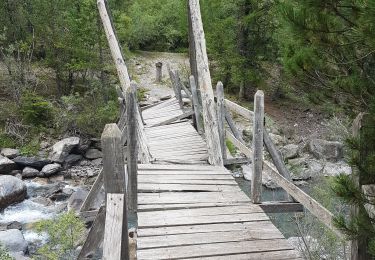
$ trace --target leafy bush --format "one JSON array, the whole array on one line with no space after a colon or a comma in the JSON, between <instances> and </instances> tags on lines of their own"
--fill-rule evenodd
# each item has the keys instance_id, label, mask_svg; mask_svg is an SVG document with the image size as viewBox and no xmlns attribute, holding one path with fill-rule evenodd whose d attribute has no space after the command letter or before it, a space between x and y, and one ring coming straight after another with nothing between
<instances>
[{"instance_id":1,"label":"leafy bush","mask_svg":"<svg viewBox=\"0 0 375 260\"><path fill-rule=\"evenodd\" d=\"M22 116L26 123L31 124L37 126L46 126L52 121L53 117L53 112L52 105L42 97L32 93L26 93L21 99L21 110Z\"/></svg>"},{"instance_id":2,"label":"leafy bush","mask_svg":"<svg viewBox=\"0 0 375 260\"><path fill-rule=\"evenodd\" d=\"M68 212L60 215L56 219L48 220L44 220L38 223L37 224L36 229L39 234L47 234L49 238L47 244L38 249L36 259L60 260L63 259L76 259L76 248L79 244L83 235L85 228L84 223L78 218L72 210Z\"/></svg>"}]
</instances>

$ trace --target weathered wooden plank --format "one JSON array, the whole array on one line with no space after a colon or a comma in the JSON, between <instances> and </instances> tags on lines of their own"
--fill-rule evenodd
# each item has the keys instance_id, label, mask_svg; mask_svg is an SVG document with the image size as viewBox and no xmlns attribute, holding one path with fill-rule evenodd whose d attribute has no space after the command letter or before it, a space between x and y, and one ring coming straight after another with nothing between
<instances>
[{"instance_id":1,"label":"weathered wooden plank","mask_svg":"<svg viewBox=\"0 0 375 260\"><path fill-rule=\"evenodd\" d=\"M253 172L251 180L251 201L257 204L261 203L262 187L262 182L263 160L263 140L264 118L264 95L263 91L259 90L255 93L254 103L254 107L253 140L253 149L252 164Z\"/></svg>"},{"instance_id":2,"label":"weathered wooden plank","mask_svg":"<svg viewBox=\"0 0 375 260\"><path fill-rule=\"evenodd\" d=\"M148 249L138 250L138 259L155 259L156 254L159 259L177 259L186 258L216 256L221 256L231 254L256 253L260 252L269 251L292 250L292 249L288 242L284 239L271 239L269 240L241 241L235 242L228 242L224 244L220 243L216 243L200 245L179 246L173 247L164 248Z\"/></svg>"},{"instance_id":3,"label":"weathered wooden plank","mask_svg":"<svg viewBox=\"0 0 375 260\"><path fill-rule=\"evenodd\" d=\"M267 213L277 213L296 212L304 212L304 208L302 204L294 202L264 202L258 205Z\"/></svg>"},{"instance_id":4,"label":"weathered wooden plank","mask_svg":"<svg viewBox=\"0 0 375 260\"><path fill-rule=\"evenodd\" d=\"M230 186L231 185L213 185L185 184L158 184L140 183L139 186L139 192L166 192L175 191L179 192L188 191L196 192L203 191L207 192L228 191L233 191L233 189L234 185Z\"/></svg>"},{"instance_id":5,"label":"weathered wooden plank","mask_svg":"<svg viewBox=\"0 0 375 260\"><path fill-rule=\"evenodd\" d=\"M204 208L211 207L221 207L228 206L245 205L249 205L249 202L220 202L216 203L212 202L210 203L186 203L166 204L155 204L139 205L138 207L139 211L144 212L159 210L186 209Z\"/></svg>"},{"instance_id":6,"label":"weathered wooden plank","mask_svg":"<svg viewBox=\"0 0 375 260\"><path fill-rule=\"evenodd\" d=\"M180 74L179 76L179 71L177 70L175 71L176 81L179 86L180 84L180 89L183 90L184 90L184 93L185 91L187 97L191 100L192 99L191 94L191 92L187 88L181 81Z\"/></svg>"},{"instance_id":7,"label":"weathered wooden plank","mask_svg":"<svg viewBox=\"0 0 375 260\"><path fill-rule=\"evenodd\" d=\"M196 82L195 81L194 76L190 76L189 79L190 86L192 91L193 108L195 115L195 122L196 128L199 134L203 134L203 129L201 112L202 110L198 97Z\"/></svg>"},{"instance_id":8,"label":"weathered wooden plank","mask_svg":"<svg viewBox=\"0 0 375 260\"><path fill-rule=\"evenodd\" d=\"M251 214L235 214L231 215L231 214L226 215L202 216L197 216L193 218L189 217L169 218L160 218L138 219L138 228L147 228L165 226L172 226L189 225L202 224L233 223L240 222L263 221L267 221L269 220L268 216L264 213L255 213Z\"/></svg>"},{"instance_id":9,"label":"weathered wooden plank","mask_svg":"<svg viewBox=\"0 0 375 260\"><path fill-rule=\"evenodd\" d=\"M195 113L192 111L189 111L185 112L181 115L173 116L170 118L164 121L160 122L156 124L153 124L152 127L158 126L165 125L169 124L175 121L177 121L191 116Z\"/></svg>"},{"instance_id":10,"label":"weathered wooden plank","mask_svg":"<svg viewBox=\"0 0 375 260\"><path fill-rule=\"evenodd\" d=\"M252 158L253 156L253 152L244 144L240 141L234 137L234 135L227 130L226 131L226 136L231 143L237 147L240 151L242 153L248 158Z\"/></svg>"},{"instance_id":11,"label":"weathered wooden plank","mask_svg":"<svg viewBox=\"0 0 375 260\"><path fill-rule=\"evenodd\" d=\"M222 155L224 162L227 157L226 152L226 148L225 127L224 123L225 119L225 114L224 93L224 88L222 82L219 81L216 88L217 96L217 110L218 126L218 130L220 141Z\"/></svg>"},{"instance_id":12,"label":"weathered wooden plank","mask_svg":"<svg viewBox=\"0 0 375 260\"><path fill-rule=\"evenodd\" d=\"M127 157L127 164L128 184L127 195L129 211L133 213L137 211L137 204L138 183L137 179L138 165L137 167L138 159L138 140L137 130L138 132L136 95L137 88L136 84L132 82L131 87L127 89L126 93L127 113L127 149L126 153Z\"/></svg>"},{"instance_id":13,"label":"weathered wooden plank","mask_svg":"<svg viewBox=\"0 0 375 260\"><path fill-rule=\"evenodd\" d=\"M229 260L227 259L234 260L302 260L305 258L300 257L300 255L297 251L293 250L281 250L279 251L273 251L261 252L246 254L233 254L229 255L206 257L202 257L198 259L202 260Z\"/></svg>"},{"instance_id":14,"label":"weathered wooden plank","mask_svg":"<svg viewBox=\"0 0 375 260\"><path fill-rule=\"evenodd\" d=\"M197 233L201 234L213 232L233 232L233 233L241 231L247 232L255 238L257 237L261 237L263 234L269 236L275 236L281 239L283 236L279 230L275 228L271 221L264 221L260 222L250 222L234 223L212 224L204 224L189 226L176 226L166 227L148 228L138 229L138 237L158 236L180 234L192 234Z\"/></svg>"},{"instance_id":15,"label":"weathered wooden plank","mask_svg":"<svg viewBox=\"0 0 375 260\"><path fill-rule=\"evenodd\" d=\"M236 232L213 232L202 234L203 233L184 234L168 235L166 236L138 237L137 246L138 250L150 248L167 247L177 246L194 245L202 244L219 243L223 243L241 241L248 241L266 239L279 239L284 238L280 235L276 236L259 232L256 237L250 233L246 231L238 231Z\"/></svg>"},{"instance_id":16,"label":"weathered wooden plank","mask_svg":"<svg viewBox=\"0 0 375 260\"><path fill-rule=\"evenodd\" d=\"M206 44L203 26L200 9L199 0L189 0L189 8L191 16L193 37L195 42L195 53L198 75L198 80L199 88L201 92L203 111L204 129L205 129L207 145L208 145L209 159L210 164L222 166L223 162L220 146L219 136L217 126L217 119L216 115L214 97L210 72L209 69L209 63L206 48Z\"/></svg>"},{"instance_id":17,"label":"weathered wooden plank","mask_svg":"<svg viewBox=\"0 0 375 260\"><path fill-rule=\"evenodd\" d=\"M103 260L129 260L129 246L128 233L126 196L125 194L116 194L109 193L107 196L106 212L105 225L105 229L103 247Z\"/></svg>"},{"instance_id":18,"label":"weathered wooden plank","mask_svg":"<svg viewBox=\"0 0 375 260\"><path fill-rule=\"evenodd\" d=\"M229 165L240 164L248 164L251 160L248 158L229 158L224 160L224 164L225 166Z\"/></svg>"},{"instance_id":19,"label":"weathered wooden plank","mask_svg":"<svg viewBox=\"0 0 375 260\"><path fill-rule=\"evenodd\" d=\"M234 181L233 177L230 175L225 175L205 174L207 175L188 174L184 175L182 174L166 175L162 173L164 172L158 172L161 174L146 174L146 173L142 171L138 173L138 181L140 182L144 182L150 180L154 181L155 180L162 180L166 181L171 180L227 180Z\"/></svg>"},{"instance_id":20,"label":"weathered wooden plank","mask_svg":"<svg viewBox=\"0 0 375 260\"><path fill-rule=\"evenodd\" d=\"M226 107L225 108L225 118L228 124L228 125L236 139L238 139L241 143L245 144L245 142L242 137L242 133L240 132L236 126L232 117L230 113Z\"/></svg>"},{"instance_id":21,"label":"weathered wooden plank","mask_svg":"<svg viewBox=\"0 0 375 260\"><path fill-rule=\"evenodd\" d=\"M314 199L307 194L293 183L282 175L288 175L287 170L277 149L266 131L264 131L264 141L268 151L270 152L273 161L277 169L280 173L272 171L268 173L277 183L280 186L294 198L310 211L314 215L328 227L335 232L338 236L343 237L340 231L336 229L333 223L333 214L330 212Z\"/></svg>"},{"instance_id":22,"label":"weathered wooden plank","mask_svg":"<svg viewBox=\"0 0 375 260\"><path fill-rule=\"evenodd\" d=\"M184 179L170 179L172 178L167 179L163 178L153 179L147 178L149 179L143 178L139 178L139 183L144 183L153 184L151 183L160 184L189 184L210 185L232 185L237 186L238 184L233 180L220 180L206 179L202 180Z\"/></svg>"},{"instance_id":23,"label":"weathered wooden plank","mask_svg":"<svg viewBox=\"0 0 375 260\"><path fill-rule=\"evenodd\" d=\"M254 112L235 103L227 99L225 99L225 104L226 108L227 108L232 111L242 116L246 119L252 121L252 117L254 116Z\"/></svg>"},{"instance_id":24,"label":"weathered wooden plank","mask_svg":"<svg viewBox=\"0 0 375 260\"><path fill-rule=\"evenodd\" d=\"M224 168L219 166L199 165L194 166L190 165L167 165L147 164L140 164L138 165L140 170L170 170L177 171L175 170L190 171L207 171L214 172L216 171L229 173L229 171Z\"/></svg>"},{"instance_id":25,"label":"weathered wooden plank","mask_svg":"<svg viewBox=\"0 0 375 260\"><path fill-rule=\"evenodd\" d=\"M96 179L90 190L83 203L80 209L80 212L89 211L95 209L96 209L96 205L99 204L97 200L98 200L98 196L103 186L104 181L103 179L104 172L103 174L103 169L102 169Z\"/></svg>"},{"instance_id":26,"label":"weathered wooden plank","mask_svg":"<svg viewBox=\"0 0 375 260\"><path fill-rule=\"evenodd\" d=\"M105 207L101 207L90 230L83 246L79 254L77 259L82 260L87 259L91 256L93 256L100 245L102 244L104 236L104 228L106 213Z\"/></svg>"},{"instance_id":27,"label":"weathered wooden plank","mask_svg":"<svg viewBox=\"0 0 375 260\"><path fill-rule=\"evenodd\" d=\"M106 193L120 193L125 194L126 187L124 162L124 158L123 151L121 143L121 133L119 129L116 124L107 124L105 127L101 137L101 141L103 154L104 185Z\"/></svg>"}]
</instances>

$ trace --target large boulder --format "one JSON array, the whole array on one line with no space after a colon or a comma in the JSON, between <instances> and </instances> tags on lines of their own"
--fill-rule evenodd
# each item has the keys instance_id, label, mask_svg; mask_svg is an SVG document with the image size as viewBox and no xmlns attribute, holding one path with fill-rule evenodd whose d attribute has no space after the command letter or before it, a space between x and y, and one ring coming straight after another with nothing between
<instances>
[{"instance_id":1,"label":"large boulder","mask_svg":"<svg viewBox=\"0 0 375 260\"><path fill-rule=\"evenodd\" d=\"M80 141L80 137L70 137L62 140L53 145L52 150L50 156L51 161L62 163L72 150L79 145Z\"/></svg>"},{"instance_id":2,"label":"large boulder","mask_svg":"<svg viewBox=\"0 0 375 260\"><path fill-rule=\"evenodd\" d=\"M294 144L289 144L281 148L281 152L285 160L286 159L293 159L299 156L299 146Z\"/></svg>"},{"instance_id":3,"label":"large boulder","mask_svg":"<svg viewBox=\"0 0 375 260\"><path fill-rule=\"evenodd\" d=\"M34 168L29 167L25 167L22 172L22 177L25 178L31 178L35 177L39 175L39 170L38 170Z\"/></svg>"},{"instance_id":4,"label":"large boulder","mask_svg":"<svg viewBox=\"0 0 375 260\"><path fill-rule=\"evenodd\" d=\"M89 149L85 154L85 158L92 160L100 158L104 157L103 156L103 155L101 151L97 149Z\"/></svg>"},{"instance_id":5,"label":"large boulder","mask_svg":"<svg viewBox=\"0 0 375 260\"><path fill-rule=\"evenodd\" d=\"M314 157L318 159L324 159L333 161L337 161L343 158L343 144L339 142L328 141L320 139L314 139L310 141L309 146L309 150Z\"/></svg>"},{"instance_id":6,"label":"large boulder","mask_svg":"<svg viewBox=\"0 0 375 260\"><path fill-rule=\"evenodd\" d=\"M23 201L26 197L27 193L27 188L23 181L13 176L5 175L1 176L0 177L0 210L5 208L11 204Z\"/></svg>"},{"instance_id":7,"label":"large boulder","mask_svg":"<svg viewBox=\"0 0 375 260\"><path fill-rule=\"evenodd\" d=\"M337 176L341 174L348 175L352 174L352 170L351 166L344 162L335 163L327 162L324 166L323 172L324 176Z\"/></svg>"},{"instance_id":8,"label":"large boulder","mask_svg":"<svg viewBox=\"0 0 375 260\"><path fill-rule=\"evenodd\" d=\"M13 252L21 252L26 253L28 250L28 244L23 235L21 231L17 229L9 229L11 230L0 231L0 244L2 244L8 251Z\"/></svg>"},{"instance_id":9,"label":"large boulder","mask_svg":"<svg viewBox=\"0 0 375 260\"><path fill-rule=\"evenodd\" d=\"M39 170L43 168L46 165L51 163L51 160L45 158L37 157L31 157L19 156L13 159L13 161L18 165L22 167L30 167L35 168Z\"/></svg>"},{"instance_id":10,"label":"large boulder","mask_svg":"<svg viewBox=\"0 0 375 260\"><path fill-rule=\"evenodd\" d=\"M11 160L4 156L0 155L0 174L8 174L17 168L17 166L15 162Z\"/></svg>"},{"instance_id":11,"label":"large boulder","mask_svg":"<svg viewBox=\"0 0 375 260\"><path fill-rule=\"evenodd\" d=\"M270 189L275 189L279 188L279 186L270 176L266 170L262 172L262 185ZM253 173L253 170L251 162L250 164L244 165L241 166L244 178L249 181L251 181Z\"/></svg>"},{"instance_id":12,"label":"large boulder","mask_svg":"<svg viewBox=\"0 0 375 260\"><path fill-rule=\"evenodd\" d=\"M61 165L57 163L52 163L54 164L49 164L43 167L39 175L39 177L48 177L55 174L61 170Z\"/></svg>"},{"instance_id":13,"label":"large boulder","mask_svg":"<svg viewBox=\"0 0 375 260\"><path fill-rule=\"evenodd\" d=\"M1 149L1 155L2 155L10 159L12 159L20 155L20 151L17 149L8 148L5 148Z\"/></svg>"}]
</instances>

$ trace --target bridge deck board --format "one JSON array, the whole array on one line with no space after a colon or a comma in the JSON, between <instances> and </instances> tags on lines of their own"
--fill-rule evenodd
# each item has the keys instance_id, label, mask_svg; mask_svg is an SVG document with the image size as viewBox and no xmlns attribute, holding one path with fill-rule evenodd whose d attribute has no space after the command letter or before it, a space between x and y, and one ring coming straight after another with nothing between
<instances>
[{"instance_id":1,"label":"bridge deck board","mask_svg":"<svg viewBox=\"0 0 375 260\"><path fill-rule=\"evenodd\" d=\"M143 112L146 123L145 131L152 156L156 159L155 164L140 164L138 172L138 222L137 255L139 260L154 259L300 259L300 256L286 240L279 230L273 225L269 218L259 206L251 203L249 198L243 193L229 171L223 167L211 166L207 163L208 155L207 146L203 138L199 135L190 122L179 122L172 124L154 127L152 125L173 117L179 113L183 113L175 99L171 99Z\"/></svg>"}]
</instances>

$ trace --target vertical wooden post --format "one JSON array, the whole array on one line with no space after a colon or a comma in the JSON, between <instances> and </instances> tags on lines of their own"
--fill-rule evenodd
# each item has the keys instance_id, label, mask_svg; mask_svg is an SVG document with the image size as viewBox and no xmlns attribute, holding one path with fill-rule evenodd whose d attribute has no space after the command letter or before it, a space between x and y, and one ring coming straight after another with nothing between
<instances>
[{"instance_id":1,"label":"vertical wooden post","mask_svg":"<svg viewBox=\"0 0 375 260\"><path fill-rule=\"evenodd\" d=\"M197 130L199 134L203 134L203 128L201 119L201 106L198 97L197 89L196 84L194 77L195 76L190 76L189 78L190 86L192 94L193 106L195 117L195 121Z\"/></svg>"},{"instance_id":2,"label":"vertical wooden post","mask_svg":"<svg viewBox=\"0 0 375 260\"><path fill-rule=\"evenodd\" d=\"M191 16L192 28L195 46L195 54L197 66L199 88L201 92L205 135L207 143L209 155L209 164L223 166L223 161L219 137L215 105L211 77L209 69L209 63L206 48L206 44L203 26L200 9L199 0L189 0L189 8Z\"/></svg>"},{"instance_id":3,"label":"vertical wooden post","mask_svg":"<svg viewBox=\"0 0 375 260\"><path fill-rule=\"evenodd\" d=\"M182 90L181 85L179 81L179 74L177 70L175 70L173 74L174 76L174 82L177 95L176 98L178 99L180 107L183 108L182 94Z\"/></svg>"},{"instance_id":4,"label":"vertical wooden post","mask_svg":"<svg viewBox=\"0 0 375 260\"><path fill-rule=\"evenodd\" d=\"M129 260L129 244L128 237L127 214L126 191L126 183L124 157L123 153L122 144L121 132L116 124L107 124L104 129L101 139L103 154L104 187L107 195L105 228L103 250L103 259L120 260L124 259Z\"/></svg>"},{"instance_id":5,"label":"vertical wooden post","mask_svg":"<svg viewBox=\"0 0 375 260\"><path fill-rule=\"evenodd\" d=\"M125 92L126 96L127 110L127 163L128 185L128 205L129 211L133 213L137 212L137 203L138 205L137 197L138 189L137 174L138 168L137 164L138 156L138 152L137 129L138 125L137 120L137 109L138 109L136 101L136 91L137 87L135 83L132 82L130 88Z\"/></svg>"},{"instance_id":6,"label":"vertical wooden post","mask_svg":"<svg viewBox=\"0 0 375 260\"><path fill-rule=\"evenodd\" d=\"M188 0L187 3L188 15L189 35L189 57L191 73L194 77L196 87L197 86L199 86L198 79L198 72L196 59L194 35L193 30L192 19Z\"/></svg>"},{"instance_id":7,"label":"vertical wooden post","mask_svg":"<svg viewBox=\"0 0 375 260\"><path fill-rule=\"evenodd\" d=\"M156 82L159 83L162 81L162 67L163 63L162 62L158 62L155 64L156 68Z\"/></svg>"},{"instance_id":8,"label":"vertical wooden post","mask_svg":"<svg viewBox=\"0 0 375 260\"><path fill-rule=\"evenodd\" d=\"M264 120L264 95L263 91L258 90L255 95L254 111L253 132L253 156L252 161L253 171L251 185L251 201L257 204L261 203L262 183L263 158L263 142Z\"/></svg>"},{"instance_id":9,"label":"vertical wooden post","mask_svg":"<svg viewBox=\"0 0 375 260\"><path fill-rule=\"evenodd\" d=\"M171 85L175 94L175 97L178 98L177 90L176 89L175 84L176 86L175 82L175 78L174 74L171 69L169 64L167 64L167 68L171 82Z\"/></svg>"},{"instance_id":10,"label":"vertical wooden post","mask_svg":"<svg viewBox=\"0 0 375 260\"><path fill-rule=\"evenodd\" d=\"M225 112L224 93L224 88L222 82L219 81L216 88L217 96L217 109L218 125L218 129L220 140L221 149L224 161L227 158L226 153L226 149L225 130L225 124L224 126L225 118Z\"/></svg>"}]
</instances>

